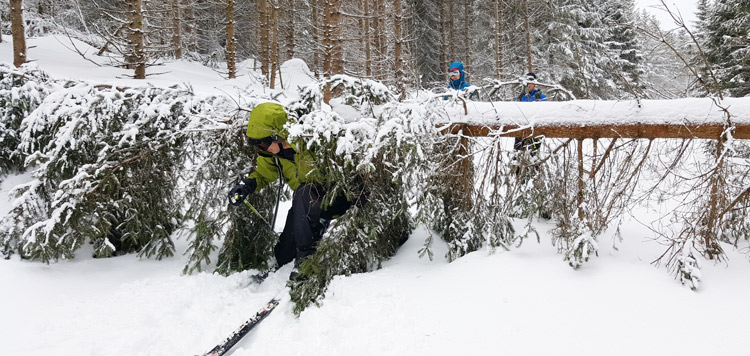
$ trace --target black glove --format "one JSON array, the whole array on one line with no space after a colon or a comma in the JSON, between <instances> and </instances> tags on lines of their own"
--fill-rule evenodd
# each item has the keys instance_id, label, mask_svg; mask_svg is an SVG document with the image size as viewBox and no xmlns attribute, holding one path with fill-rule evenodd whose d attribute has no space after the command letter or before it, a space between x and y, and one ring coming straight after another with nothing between
<instances>
[{"instance_id":1,"label":"black glove","mask_svg":"<svg viewBox=\"0 0 750 356\"><path fill-rule=\"evenodd\" d=\"M228 196L230 204L236 206L241 205L247 196L251 194L256 190L257 186L255 179L251 178L247 178L242 180L241 180L239 184L235 186L229 191Z\"/></svg>"}]
</instances>

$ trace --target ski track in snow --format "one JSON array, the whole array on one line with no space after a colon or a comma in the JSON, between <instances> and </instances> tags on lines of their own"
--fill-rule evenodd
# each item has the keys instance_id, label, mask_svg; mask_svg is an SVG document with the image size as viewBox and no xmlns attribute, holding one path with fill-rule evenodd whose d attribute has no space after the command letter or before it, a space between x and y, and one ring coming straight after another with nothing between
<instances>
[{"instance_id":1,"label":"ski track in snow","mask_svg":"<svg viewBox=\"0 0 750 356\"><path fill-rule=\"evenodd\" d=\"M665 270L649 264L666 248L650 240L651 232L634 221L623 223L624 240L615 251L611 232L599 236L600 254L576 272L567 266L547 235L552 223L537 223L542 243L531 239L509 252L480 250L448 264L444 258L447 246L436 237L433 262L417 256L429 232L420 226L398 253L378 271L334 278L320 307L311 307L296 319L288 294L283 293L280 306L228 354L236 356L275 355L672 355L747 355L745 339L750 332L748 258L727 246L728 264L703 261L704 284L694 293L672 278ZM81 249L74 261L62 261L48 265L20 260L17 256L0 263L0 347L2 354L32 356L193 355L209 351L283 289L291 266L284 267L261 285L245 287L252 270L225 277L207 272L182 277L186 242L178 239L176 256L163 261L141 260L132 255L108 259L92 259L90 245ZM51 37L30 40L29 56L50 74L132 86L134 81L111 78L127 73L119 69L94 67ZM199 93L231 92L238 87L264 91L252 81L248 64L238 66L245 75L233 81L223 80L218 73L189 62L168 63L164 75L152 80L155 85L171 85L189 79ZM28 175L6 177L0 188L0 217L9 211L8 192L12 186L30 180ZM285 77L285 84L304 85L310 81L300 62L290 62ZM0 43L0 60L10 62L10 43ZM277 230L283 222L286 209L281 208Z\"/></svg>"}]
</instances>

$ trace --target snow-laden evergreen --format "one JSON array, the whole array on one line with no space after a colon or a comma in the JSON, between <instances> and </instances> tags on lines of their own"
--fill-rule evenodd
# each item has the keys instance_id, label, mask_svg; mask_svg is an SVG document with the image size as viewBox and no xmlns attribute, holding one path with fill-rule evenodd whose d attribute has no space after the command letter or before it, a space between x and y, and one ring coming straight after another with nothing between
<instances>
[{"instance_id":1,"label":"snow-laden evergreen","mask_svg":"<svg viewBox=\"0 0 750 356\"><path fill-rule=\"evenodd\" d=\"M24 155L16 149L21 141L20 129L22 120L38 107L44 98L49 94L50 89L43 84L48 80L41 71L35 70L16 69L3 63L0 67L0 177L19 170L23 167Z\"/></svg>"},{"instance_id":2,"label":"snow-laden evergreen","mask_svg":"<svg viewBox=\"0 0 750 356\"><path fill-rule=\"evenodd\" d=\"M715 75L720 82L721 89L726 89L731 96L742 97L750 94L750 75L747 70L750 65L750 41L748 37L750 33L750 3L746 0L717 0L711 9L706 20L705 41L707 58L712 65Z\"/></svg>"},{"instance_id":3,"label":"snow-laden evergreen","mask_svg":"<svg viewBox=\"0 0 750 356\"><path fill-rule=\"evenodd\" d=\"M94 243L96 256L105 257L118 253L137 252L141 255L161 258L175 253L171 235L179 225L179 204L175 193L184 150L185 135L191 128L190 115L212 111L212 100L196 100L187 88L150 88L134 89L98 86L82 83L50 81L45 89L49 94L21 123L17 153L27 157L24 166L32 170L34 179L30 183L14 188L16 198L11 213L3 219L2 244L24 257L47 262L61 258L72 258L76 249L86 242ZM29 100L34 100L39 94L33 91Z\"/></svg>"}]
</instances>

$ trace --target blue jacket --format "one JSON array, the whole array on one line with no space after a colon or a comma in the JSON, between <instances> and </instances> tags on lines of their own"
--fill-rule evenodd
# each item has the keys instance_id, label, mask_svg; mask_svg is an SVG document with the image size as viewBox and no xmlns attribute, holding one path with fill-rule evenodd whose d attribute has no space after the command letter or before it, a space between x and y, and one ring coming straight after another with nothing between
<instances>
[{"instance_id":1,"label":"blue jacket","mask_svg":"<svg viewBox=\"0 0 750 356\"><path fill-rule=\"evenodd\" d=\"M450 64L450 65L448 70L457 69L460 71L460 76L458 80L450 80L448 88L456 90L464 90L471 85L465 81L465 77L464 68L462 62L454 62Z\"/></svg>"},{"instance_id":2,"label":"blue jacket","mask_svg":"<svg viewBox=\"0 0 750 356\"><path fill-rule=\"evenodd\" d=\"M547 96L542 93L540 89L535 89L533 90L529 93L524 93L520 95L514 101L528 102L541 101L547 101Z\"/></svg>"}]
</instances>

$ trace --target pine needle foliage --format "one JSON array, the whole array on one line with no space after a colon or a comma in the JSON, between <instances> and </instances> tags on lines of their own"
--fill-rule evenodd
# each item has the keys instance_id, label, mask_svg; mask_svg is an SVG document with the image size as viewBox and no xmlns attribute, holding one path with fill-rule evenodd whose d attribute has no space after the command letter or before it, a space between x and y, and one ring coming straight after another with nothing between
<instances>
[{"instance_id":1,"label":"pine needle foliage","mask_svg":"<svg viewBox=\"0 0 750 356\"><path fill-rule=\"evenodd\" d=\"M190 167L185 170L183 176L186 183L185 196L186 211L184 217L191 233L187 250L188 262L183 271L187 274L202 270L212 264L212 252L219 250L216 262L216 272L226 275L250 269L267 269L276 237L271 229L246 206L231 207L227 202L226 195L229 189L253 170L256 161L257 149L248 144L244 137L248 113L258 103L252 102L247 110L237 111L227 121L193 134L190 138L190 143L186 149ZM279 185L278 181L265 189L248 197L248 201L263 215L268 222L272 222ZM279 199L284 200L289 198L289 189L283 189Z\"/></svg>"},{"instance_id":2,"label":"pine needle foliage","mask_svg":"<svg viewBox=\"0 0 750 356\"><path fill-rule=\"evenodd\" d=\"M476 215L474 209L474 166L469 152L470 146L467 139L451 135L447 135L438 139L431 154L431 158L434 162L435 168L427 178L429 183L420 204L423 210L422 215L429 218L430 227L440 235L449 245L447 260L452 261L468 253L475 251L483 246L484 238L480 231L482 230L482 221L473 219Z\"/></svg>"},{"instance_id":3,"label":"pine needle foliage","mask_svg":"<svg viewBox=\"0 0 750 356\"><path fill-rule=\"evenodd\" d=\"M288 126L291 137L307 147L315 156L317 166L325 175L323 206L327 206L337 197L345 197L354 204L346 213L333 221L320 243L316 253L300 265L300 272L304 280L296 283L291 293L292 300L296 302L295 312L299 314L311 304L319 302L334 276L364 272L379 268L382 261L389 259L406 240L414 227L407 202L410 191L406 185L414 180L410 167L423 159L420 135L435 129L420 120L410 121L410 111L393 102L393 96L387 88L375 82L358 80L344 76L335 76L330 83L342 96L333 100L342 105L348 105L357 111L357 117L350 120L344 119L321 103L322 92L327 82L315 83L304 89L300 101L290 107L295 122ZM380 114L375 114L377 104L385 104L377 110Z\"/></svg>"},{"instance_id":4,"label":"pine needle foliage","mask_svg":"<svg viewBox=\"0 0 750 356\"><path fill-rule=\"evenodd\" d=\"M33 67L25 66L21 68L15 68L5 64L0 64L0 181L4 175L22 170L25 156L17 149L21 142L20 129L22 120L38 107L42 101L49 93L49 88L43 84L50 81L47 75Z\"/></svg>"},{"instance_id":5,"label":"pine needle foliage","mask_svg":"<svg viewBox=\"0 0 750 356\"><path fill-rule=\"evenodd\" d=\"M22 121L20 151L28 156L25 165L33 170L33 180L11 192L17 198L11 211L3 220L0 241L23 257L48 263L61 258L68 259L87 241L94 245L94 257L105 257L137 251L139 256L161 258L174 255L174 246L171 235L180 224L180 201L177 196L178 174L183 162L181 151L186 140L183 132L190 124L189 115L201 111L206 103L195 99L189 90L176 88L168 89L145 88L139 89L122 89L71 83L47 96L40 107Z\"/></svg>"}]
</instances>

